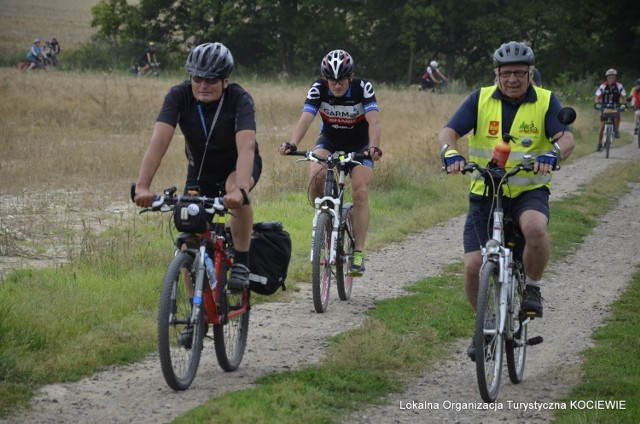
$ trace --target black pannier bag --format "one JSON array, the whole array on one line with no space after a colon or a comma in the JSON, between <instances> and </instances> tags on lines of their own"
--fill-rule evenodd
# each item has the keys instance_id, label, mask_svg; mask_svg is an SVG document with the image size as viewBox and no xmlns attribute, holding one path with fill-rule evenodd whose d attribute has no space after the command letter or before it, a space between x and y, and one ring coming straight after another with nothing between
<instances>
[{"instance_id":1,"label":"black pannier bag","mask_svg":"<svg viewBox=\"0 0 640 424\"><path fill-rule=\"evenodd\" d=\"M274 293L281 287L286 290L285 284L292 247L289 233L283 230L283 223L276 221L268 221L270 222L254 223L250 249L250 288L253 292L264 295L270 295Z\"/></svg>"},{"instance_id":2,"label":"black pannier bag","mask_svg":"<svg viewBox=\"0 0 640 424\"><path fill-rule=\"evenodd\" d=\"M207 228L207 215L204 206L199 204L183 202L178 202L174 208L174 223L178 231L192 233L204 233Z\"/></svg>"}]
</instances>

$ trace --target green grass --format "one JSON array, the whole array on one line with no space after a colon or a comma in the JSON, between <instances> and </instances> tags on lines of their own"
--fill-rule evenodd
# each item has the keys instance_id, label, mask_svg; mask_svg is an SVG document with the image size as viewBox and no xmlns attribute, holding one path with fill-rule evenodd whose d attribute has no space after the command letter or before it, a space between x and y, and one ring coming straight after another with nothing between
<instances>
[{"instance_id":1,"label":"green grass","mask_svg":"<svg viewBox=\"0 0 640 424\"><path fill-rule=\"evenodd\" d=\"M637 423L640 415L640 362L638 355L640 348L638 321L640 314L640 273L636 273L626 292L614 303L612 315L607 322L594 336L595 346L584 352L585 361L582 367L584 374L582 381L564 401L568 403L589 400L624 402L624 409L620 408L605 410L579 408L579 407L557 412L557 423L564 424L606 422L611 423Z\"/></svg>"}]
</instances>

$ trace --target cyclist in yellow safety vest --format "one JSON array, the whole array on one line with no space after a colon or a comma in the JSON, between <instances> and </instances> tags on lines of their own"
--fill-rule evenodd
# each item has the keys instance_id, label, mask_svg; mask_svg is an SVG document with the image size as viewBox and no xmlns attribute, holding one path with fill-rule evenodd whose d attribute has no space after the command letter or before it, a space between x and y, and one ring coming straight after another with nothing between
<instances>
[{"instance_id":1,"label":"cyclist in yellow safety vest","mask_svg":"<svg viewBox=\"0 0 640 424\"><path fill-rule=\"evenodd\" d=\"M522 160L525 153L535 157L534 172L521 172L509 180L509 187L505 189L504 207L518 223L525 239L523 258L526 272L526 286L521 307L523 311L542 317L543 310L540 289L543 272L548 261L550 250L547 228L549 217L550 172L559 159L566 160L576 145L570 129L563 133L564 127L556 118L561 105L555 94L532 84L531 71L536 62L531 48L520 42L511 41L500 46L492 56L496 79L495 85L478 89L471 93L438 134L439 144L451 146L445 154L446 171L456 174L462 170L467 160L457 151L457 140L469 132L473 133L469 138L469 160L484 166L490 161L495 145L501 141L503 133L508 133L517 138L505 166L508 170ZM487 223L490 218L490 208L482 195L484 191L484 181L473 179L468 213L463 235L464 245L465 291L469 302L475 311L481 262L481 247L488 240ZM560 152L560 159L548 140L560 136L557 142ZM466 353L475 362L475 348L473 341Z\"/></svg>"}]
</instances>

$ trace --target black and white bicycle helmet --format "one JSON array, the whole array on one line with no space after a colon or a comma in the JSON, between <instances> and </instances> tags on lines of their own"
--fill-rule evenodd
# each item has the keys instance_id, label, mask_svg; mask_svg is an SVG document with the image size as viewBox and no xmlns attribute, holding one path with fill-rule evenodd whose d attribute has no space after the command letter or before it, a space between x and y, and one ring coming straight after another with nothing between
<instances>
[{"instance_id":1,"label":"black and white bicycle helmet","mask_svg":"<svg viewBox=\"0 0 640 424\"><path fill-rule=\"evenodd\" d=\"M493 65L495 69L504 65L522 63L531 66L535 65L535 59L534 54L531 48L522 43L514 41L502 44L494 53L493 58Z\"/></svg>"},{"instance_id":2,"label":"black and white bicycle helmet","mask_svg":"<svg viewBox=\"0 0 640 424\"><path fill-rule=\"evenodd\" d=\"M228 48L221 43L217 42L213 43L207 43L199 45L192 50L189 55L186 62L186 69L191 75L206 78L224 78L228 77L232 70L234 65L233 57Z\"/></svg>"},{"instance_id":3,"label":"black and white bicycle helmet","mask_svg":"<svg viewBox=\"0 0 640 424\"><path fill-rule=\"evenodd\" d=\"M617 76L617 71L615 69L611 68L612 69L607 70L605 76L607 77L613 75L613 76Z\"/></svg>"},{"instance_id":4,"label":"black and white bicycle helmet","mask_svg":"<svg viewBox=\"0 0 640 424\"><path fill-rule=\"evenodd\" d=\"M351 75L354 69L354 60L346 51L338 49L330 52L324 57L321 63L321 72L322 76L328 79L342 79Z\"/></svg>"}]
</instances>

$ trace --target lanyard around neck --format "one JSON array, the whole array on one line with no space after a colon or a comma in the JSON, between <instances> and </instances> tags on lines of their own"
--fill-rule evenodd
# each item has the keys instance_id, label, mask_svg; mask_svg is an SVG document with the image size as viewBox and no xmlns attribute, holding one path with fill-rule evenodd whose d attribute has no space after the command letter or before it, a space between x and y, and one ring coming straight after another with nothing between
<instances>
[{"instance_id":1,"label":"lanyard around neck","mask_svg":"<svg viewBox=\"0 0 640 424\"><path fill-rule=\"evenodd\" d=\"M212 120L212 123L210 129L207 134L206 125L202 109L200 102L197 102L197 106L203 129L206 140L200 167L197 178L198 183L199 181L202 170L209 142L214 128L220 113L224 98L224 91L221 97L215 114Z\"/></svg>"}]
</instances>

